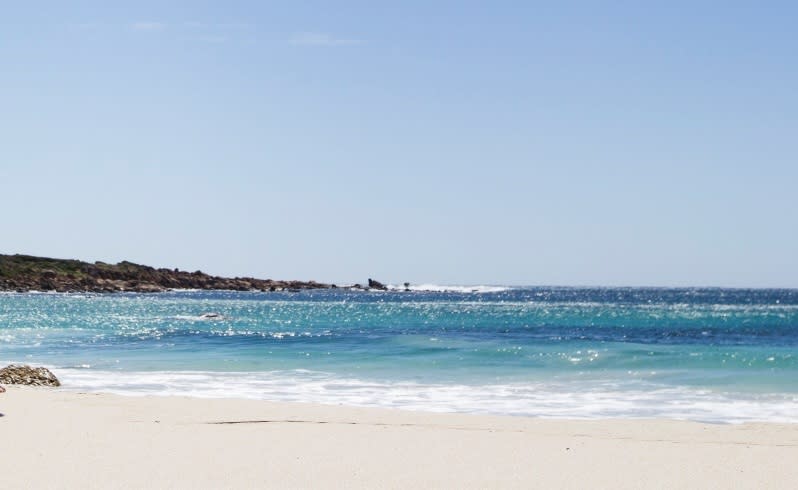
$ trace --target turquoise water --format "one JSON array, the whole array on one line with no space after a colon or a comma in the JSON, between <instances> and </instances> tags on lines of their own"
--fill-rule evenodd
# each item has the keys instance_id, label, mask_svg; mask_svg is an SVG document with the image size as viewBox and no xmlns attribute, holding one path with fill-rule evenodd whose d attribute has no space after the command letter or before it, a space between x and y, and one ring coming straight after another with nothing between
<instances>
[{"instance_id":1,"label":"turquoise water","mask_svg":"<svg viewBox=\"0 0 798 490\"><path fill-rule=\"evenodd\" d=\"M0 294L0 363L21 362L51 367L68 389L122 393L247 398L550 417L661 417L726 422L753 420L798 421L798 290L575 288L462 288L455 291L363 292L342 290L264 293L182 291L157 294Z\"/></svg>"}]
</instances>

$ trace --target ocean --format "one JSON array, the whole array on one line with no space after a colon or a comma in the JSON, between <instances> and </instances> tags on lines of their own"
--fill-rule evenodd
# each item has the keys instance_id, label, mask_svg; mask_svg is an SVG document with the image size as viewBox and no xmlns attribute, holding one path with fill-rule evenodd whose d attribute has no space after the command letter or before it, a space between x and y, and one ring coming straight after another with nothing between
<instances>
[{"instance_id":1,"label":"ocean","mask_svg":"<svg viewBox=\"0 0 798 490\"><path fill-rule=\"evenodd\" d=\"M442 287L429 285L410 291L353 291L341 289L287 292L178 291L149 294L0 293L0 365L19 363L47 366L60 378L64 390L132 395L176 395L254 399L557 418L664 418L726 423L753 421L798 422L798 290L691 288Z\"/></svg>"}]
</instances>

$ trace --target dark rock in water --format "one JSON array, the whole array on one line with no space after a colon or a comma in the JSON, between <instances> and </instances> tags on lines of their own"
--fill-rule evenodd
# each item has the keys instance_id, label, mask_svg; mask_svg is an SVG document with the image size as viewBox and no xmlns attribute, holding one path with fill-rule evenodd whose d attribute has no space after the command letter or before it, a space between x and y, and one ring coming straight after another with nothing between
<instances>
[{"instance_id":1,"label":"dark rock in water","mask_svg":"<svg viewBox=\"0 0 798 490\"><path fill-rule=\"evenodd\" d=\"M51 386L55 387L60 386L60 383L53 373L47 369L42 367L35 368L27 365L16 365L12 364L0 370L0 383L11 384L31 385L36 386Z\"/></svg>"},{"instance_id":2,"label":"dark rock in water","mask_svg":"<svg viewBox=\"0 0 798 490\"><path fill-rule=\"evenodd\" d=\"M201 315L200 314L200 318L204 319L208 319L219 320L224 319L223 315L213 312L209 312Z\"/></svg>"},{"instance_id":3,"label":"dark rock in water","mask_svg":"<svg viewBox=\"0 0 798 490\"><path fill-rule=\"evenodd\" d=\"M380 290L387 290L388 288L383 284L378 281L377 281L370 278L368 280L368 284L369 288Z\"/></svg>"}]
</instances>

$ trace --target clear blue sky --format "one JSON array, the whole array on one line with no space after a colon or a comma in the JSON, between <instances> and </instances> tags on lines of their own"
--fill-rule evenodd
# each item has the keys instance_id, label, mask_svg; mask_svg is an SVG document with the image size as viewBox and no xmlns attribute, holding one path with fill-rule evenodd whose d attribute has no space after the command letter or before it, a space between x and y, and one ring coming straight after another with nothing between
<instances>
[{"instance_id":1,"label":"clear blue sky","mask_svg":"<svg viewBox=\"0 0 798 490\"><path fill-rule=\"evenodd\" d=\"M174 2L138 0L134 2L5 2L0 19L0 198L3 207L0 251L113 262L121 260L221 274L347 282L367 279L460 284L798 286L798 4L791 2L470 2L466 1L336 2Z\"/></svg>"}]
</instances>

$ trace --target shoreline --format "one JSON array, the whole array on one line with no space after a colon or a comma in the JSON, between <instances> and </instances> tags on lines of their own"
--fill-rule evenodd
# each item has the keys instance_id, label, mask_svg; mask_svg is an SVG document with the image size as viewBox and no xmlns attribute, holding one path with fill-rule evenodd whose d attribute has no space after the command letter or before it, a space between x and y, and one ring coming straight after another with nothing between
<instances>
[{"instance_id":1,"label":"shoreline","mask_svg":"<svg viewBox=\"0 0 798 490\"><path fill-rule=\"evenodd\" d=\"M575 420L428 412L253 400L147 396L128 396L11 386L0 397L0 430L9 449L0 460L0 487L67 487L108 488L131 487L309 487L582 488L589 485L598 488L683 487L788 488L798 477L798 424L763 423L717 424L651 419Z\"/></svg>"},{"instance_id":2,"label":"shoreline","mask_svg":"<svg viewBox=\"0 0 798 490\"><path fill-rule=\"evenodd\" d=\"M394 380L362 378L304 369L290 369L283 371L162 370L146 371L105 370L84 366L67 367L44 364L46 368L57 374L63 385L60 389L71 392L84 392L136 397L190 397L204 400L223 399L266 401L371 408L384 408L420 412L526 417L554 420L644 420L649 419L687 421L714 424L771 423L798 424L797 406L794 393L780 392L763 393L718 391L714 392L686 387L663 390L654 386L647 392L645 386L632 389L617 388L609 391L573 380L561 382L561 386L548 386L544 383L531 381L516 383L512 381L479 383Z\"/></svg>"},{"instance_id":3,"label":"shoreline","mask_svg":"<svg viewBox=\"0 0 798 490\"><path fill-rule=\"evenodd\" d=\"M212 401L258 403L281 405L312 406L320 408L327 407L346 409L387 411L414 414L442 416L450 415L457 416L499 418L559 422L584 422L589 423L614 422L668 422L720 426L765 425L794 427L798 430L798 420L772 420L760 419L738 420L716 420L704 418L683 418L663 416L643 416L625 415L603 416L578 416L556 415L457 410L432 410L428 408L413 408L395 405L351 404L343 401L285 400L231 395L227 396L175 393L152 393L111 391L82 389L63 386L57 388L45 387L28 387L20 385L0 385L4 388L10 386L14 389L18 388L40 390L48 390L84 396L104 396L137 399L180 399L201 401Z\"/></svg>"}]
</instances>

